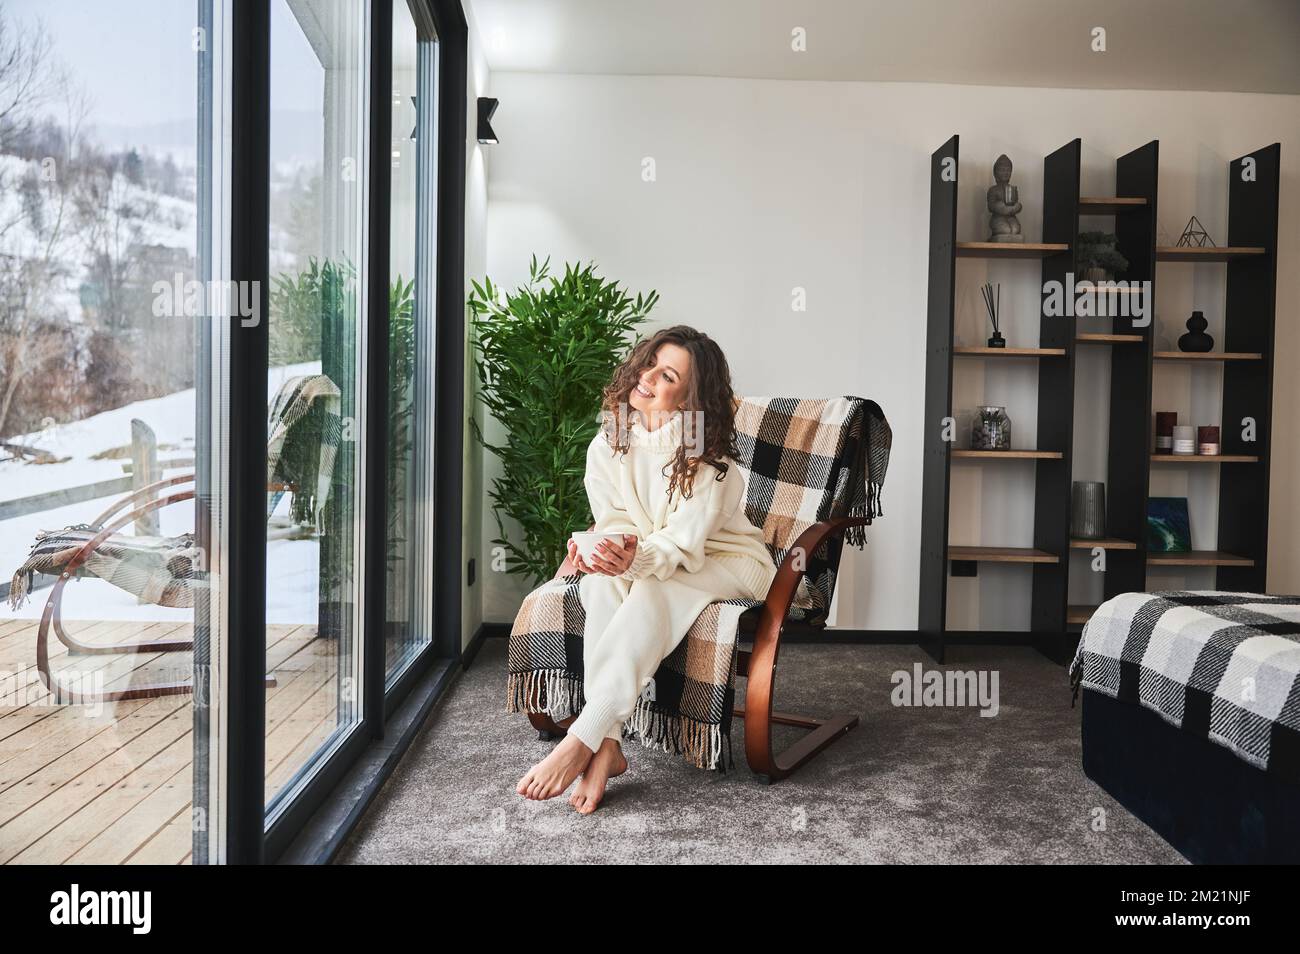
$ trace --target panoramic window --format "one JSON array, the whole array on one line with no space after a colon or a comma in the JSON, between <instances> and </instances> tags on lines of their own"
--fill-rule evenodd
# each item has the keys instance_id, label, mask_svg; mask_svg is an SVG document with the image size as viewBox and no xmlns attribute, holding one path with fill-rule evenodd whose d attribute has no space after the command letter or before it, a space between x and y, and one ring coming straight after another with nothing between
<instances>
[{"instance_id":1,"label":"panoramic window","mask_svg":"<svg viewBox=\"0 0 1300 954\"><path fill-rule=\"evenodd\" d=\"M117 7L88 0L0 3L0 565L0 863L203 863L221 858L219 811L222 612L223 443L211 437L224 431L224 323L211 318L228 303L211 250L219 246L224 161L210 131L220 123L224 91L216 54L224 42L207 3L136 0L128 18Z\"/></svg>"},{"instance_id":2,"label":"panoramic window","mask_svg":"<svg viewBox=\"0 0 1300 954\"><path fill-rule=\"evenodd\" d=\"M432 567L424 558L432 538L433 462L432 449L434 233L436 181L436 93L437 47L426 12L404 0L393 0L389 371L387 524L386 559L387 585L385 661L390 684L432 638Z\"/></svg>"},{"instance_id":3,"label":"panoramic window","mask_svg":"<svg viewBox=\"0 0 1300 954\"><path fill-rule=\"evenodd\" d=\"M275 1L271 9L269 360L267 436L267 596L266 797L272 814L362 717L360 632L363 584L359 519L362 499L364 330L367 47L366 4L349 0Z\"/></svg>"}]
</instances>

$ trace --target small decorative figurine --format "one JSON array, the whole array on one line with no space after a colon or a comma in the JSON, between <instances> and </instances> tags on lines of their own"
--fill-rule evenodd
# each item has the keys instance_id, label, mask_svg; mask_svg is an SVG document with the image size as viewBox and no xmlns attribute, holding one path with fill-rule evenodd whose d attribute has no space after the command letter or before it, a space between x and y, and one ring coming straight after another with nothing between
<instances>
[{"instance_id":1,"label":"small decorative figurine","mask_svg":"<svg viewBox=\"0 0 1300 954\"><path fill-rule=\"evenodd\" d=\"M1217 247L1195 215L1192 215L1177 243L1177 247Z\"/></svg>"},{"instance_id":2,"label":"small decorative figurine","mask_svg":"<svg viewBox=\"0 0 1300 954\"><path fill-rule=\"evenodd\" d=\"M982 295L993 329L993 335L987 342L989 348L1006 348L1006 342L1000 331L999 322L1000 300L1000 282L996 286L986 282L981 288Z\"/></svg>"},{"instance_id":3,"label":"small decorative figurine","mask_svg":"<svg viewBox=\"0 0 1300 954\"><path fill-rule=\"evenodd\" d=\"M1186 323L1189 332L1178 338L1178 344L1181 351L1192 353L1202 353L1211 351L1214 344L1214 338L1205 332L1208 324L1201 310L1193 311Z\"/></svg>"},{"instance_id":4,"label":"small decorative figurine","mask_svg":"<svg viewBox=\"0 0 1300 954\"><path fill-rule=\"evenodd\" d=\"M987 203L990 214L990 242L1017 243L1024 241L1020 223L1016 217L1023 207L1018 198L1018 187L1010 184L1013 165L1010 159L1004 154L999 156L994 165L995 184L989 188L987 195Z\"/></svg>"}]
</instances>

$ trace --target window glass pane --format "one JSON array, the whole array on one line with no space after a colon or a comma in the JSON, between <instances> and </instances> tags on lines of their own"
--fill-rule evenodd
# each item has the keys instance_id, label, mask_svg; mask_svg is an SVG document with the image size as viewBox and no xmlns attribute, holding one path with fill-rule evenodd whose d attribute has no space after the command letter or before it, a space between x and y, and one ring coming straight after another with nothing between
<instances>
[{"instance_id":1,"label":"window glass pane","mask_svg":"<svg viewBox=\"0 0 1300 954\"><path fill-rule=\"evenodd\" d=\"M224 467L224 322L210 317L212 284L224 274L210 250L222 248L224 159L209 133L223 111L222 27L211 20L211 4L165 0L10 0L0 6L0 521L0 786L0 862L172 863L220 861L222 652Z\"/></svg>"},{"instance_id":2,"label":"window glass pane","mask_svg":"<svg viewBox=\"0 0 1300 954\"><path fill-rule=\"evenodd\" d=\"M428 562L432 495L432 311L425 290L432 287L432 225L435 213L436 171L436 46L425 24L418 25L406 0L389 0L393 5L392 94L389 376L387 526L386 672L390 682L431 639L431 567Z\"/></svg>"},{"instance_id":3,"label":"window glass pane","mask_svg":"<svg viewBox=\"0 0 1300 954\"><path fill-rule=\"evenodd\" d=\"M274 0L271 13L270 316L270 378L268 420L267 666L275 684L266 689L266 796L273 812L361 718L360 644L361 574L359 519L364 492L359 475L362 458L363 333L367 51L366 4L357 0Z\"/></svg>"}]
</instances>

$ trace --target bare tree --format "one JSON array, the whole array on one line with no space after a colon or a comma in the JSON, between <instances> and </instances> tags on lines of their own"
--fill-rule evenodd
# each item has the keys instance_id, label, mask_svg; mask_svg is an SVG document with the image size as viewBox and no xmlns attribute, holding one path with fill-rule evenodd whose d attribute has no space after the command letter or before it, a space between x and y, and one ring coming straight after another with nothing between
<instances>
[{"instance_id":1,"label":"bare tree","mask_svg":"<svg viewBox=\"0 0 1300 954\"><path fill-rule=\"evenodd\" d=\"M0 151L4 150L7 141L24 139L30 133L38 113L44 108L66 77L52 56L52 41L42 22L38 20L28 23L13 21L0 7ZM23 219L21 213L0 221L1 239ZM7 191L13 186L0 173L0 192Z\"/></svg>"},{"instance_id":2,"label":"bare tree","mask_svg":"<svg viewBox=\"0 0 1300 954\"><path fill-rule=\"evenodd\" d=\"M35 115L54 92L59 78L57 70L51 68L52 41L43 23L38 20L31 23L14 22L0 8L0 127L19 132Z\"/></svg>"},{"instance_id":3,"label":"bare tree","mask_svg":"<svg viewBox=\"0 0 1300 954\"><path fill-rule=\"evenodd\" d=\"M44 372L50 363L68 348L67 333L49 320L54 276L47 263L39 260L20 260L10 255L0 258L0 436L7 435L15 395L25 379Z\"/></svg>"},{"instance_id":4,"label":"bare tree","mask_svg":"<svg viewBox=\"0 0 1300 954\"><path fill-rule=\"evenodd\" d=\"M15 189L22 197L18 210L8 221L0 221L0 239L26 219L27 230L17 233L25 239L19 248L0 249L0 436L15 427L29 426L38 408L15 414L15 401L23 392L25 382L38 379L66 356L73 335L57 303L56 290L68 278L64 262L77 175L71 157L77 153L90 107L89 95L52 58L49 38L42 25L16 28L0 9L0 130L28 137L33 131L33 117L55 99L67 122L51 144L59 155L46 157L54 164L51 177L43 175L46 165L29 171ZM0 174L0 191L11 186Z\"/></svg>"}]
</instances>

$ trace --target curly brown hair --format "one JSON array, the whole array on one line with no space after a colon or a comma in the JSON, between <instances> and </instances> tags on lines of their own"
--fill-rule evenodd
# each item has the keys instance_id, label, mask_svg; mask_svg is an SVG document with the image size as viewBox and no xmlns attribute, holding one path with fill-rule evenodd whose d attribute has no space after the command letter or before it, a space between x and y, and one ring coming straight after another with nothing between
<instances>
[{"instance_id":1,"label":"curly brown hair","mask_svg":"<svg viewBox=\"0 0 1300 954\"><path fill-rule=\"evenodd\" d=\"M616 370L602 394L602 413L606 440L616 453L626 453L630 446L628 422L623 415L632 412L628 398L646 368L653 367L658 350L665 343L677 344L692 356L684 412L700 423L695 431L683 426L682 440L673 457L668 492L670 500L675 488L680 488L683 497L690 498L700 462L708 463L719 471L716 480L723 480L729 466L727 459L737 459L735 420L736 398L733 391L728 363L720 347L705 334L687 325L677 325L657 331L636 343L629 355ZM702 450L697 456L686 456L687 439Z\"/></svg>"}]
</instances>

